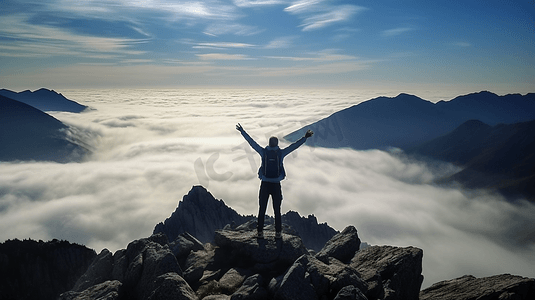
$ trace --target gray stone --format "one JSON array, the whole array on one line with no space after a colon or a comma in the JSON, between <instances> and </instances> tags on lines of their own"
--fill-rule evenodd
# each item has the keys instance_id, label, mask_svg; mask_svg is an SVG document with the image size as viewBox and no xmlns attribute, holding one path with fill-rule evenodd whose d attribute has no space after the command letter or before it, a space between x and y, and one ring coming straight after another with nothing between
<instances>
[{"instance_id":1,"label":"gray stone","mask_svg":"<svg viewBox=\"0 0 535 300\"><path fill-rule=\"evenodd\" d=\"M356 228L353 226L348 226L341 232L337 234L330 239L316 256L319 259L324 262L327 262L329 257L335 258L345 263L349 263L359 249L361 241L360 240Z\"/></svg>"},{"instance_id":2,"label":"gray stone","mask_svg":"<svg viewBox=\"0 0 535 300\"><path fill-rule=\"evenodd\" d=\"M79 279L71 291L80 292L94 285L99 284L111 279L111 272L113 268L113 256L111 252L107 249L103 249L99 255L95 259L88 269Z\"/></svg>"},{"instance_id":3,"label":"gray stone","mask_svg":"<svg viewBox=\"0 0 535 300\"><path fill-rule=\"evenodd\" d=\"M175 272L171 272L159 276L155 279L154 284L155 288L154 289L147 298L149 300L197 300L197 297L195 293L185 280L176 273Z\"/></svg>"},{"instance_id":4,"label":"gray stone","mask_svg":"<svg viewBox=\"0 0 535 300\"><path fill-rule=\"evenodd\" d=\"M422 266L423 250L413 247L372 246L357 252L355 256L351 261L350 266L358 271L362 278L372 287L367 294L368 298L377 298L407 300L418 300L420 288L423 281L422 270Z\"/></svg>"},{"instance_id":5,"label":"gray stone","mask_svg":"<svg viewBox=\"0 0 535 300\"><path fill-rule=\"evenodd\" d=\"M524 300L535 299L535 279L507 274L503 274L482 278L478 278L469 275L454 279L440 282L434 284L430 287L421 291L420 296L420 300L474 300L478 299L491 300Z\"/></svg>"},{"instance_id":6,"label":"gray stone","mask_svg":"<svg viewBox=\"0 0 535 300\"><path fill-rule=\"evenodd\" d=\"M238 268L231 268L223 275L219 281L220 288L224 293L228 294L232 294L245 282L246 276L250 274L250 272L244 269Z\"/></svg>"},{"instance_id":7,"label":"gray stone","mask_svg":"<svg viewBox=\"0 0 535 300\"><path fill-rule=\"evenodd\" d=\"M349 285L351 286L346 286L340 290L334 299L335 300L368 300L368 299L359 289L354 286Z\"/></svg>"},{"instance_id":8,"label":"gray stone","mask_svg":"<svg viewBox=\"0 0 535 300\"><path fill-rule=\"evenodd\" d=\"M242 286L231 296L230 300L260 300L269 299L268 291L263 287L263 279L261 275L257 274L249 277L244 281Z\"/></svg>"},{"instance_id":9,"label":"gray stone","mask_svg":"<svg viewBox=\"0 0 535 300\"><path fill-rule=\"evenodd\" d=\"M58 300L116 300L120 299L120 292L122 285L122 283L116 280L112 281L107 281L97 284L86 289L80 292L71 291L61 294Z\"/></svg>"},{"instance_id":10,"label":"gray stone","mask_svg":"<svg viewBox=\"0 0 535 300\"><path fill-rule=\"evenodd\" d=\"M303 261L298 260L290 267L280 282L274 286L270 285L274 290L274 298L278 300L310 300L319 299L311 283L305 278L306 274L306 265L302 265Z\"/></svg>"},{"instance_id":11,"label":"gray stone","mask_svg":"<svg viewBox=\"0 0 535 300\"><path fill-rule=\"evenodd\" d=\"M274 268L278 270L285 270L298 258L302 255L308 253L299 237L284 234L282 239L267 238L263 239L255 239L255 231L233 231L221 230L215 232L215 243L220 249L226 253L225 257L230 263L234 262L246 266L255 266L257 271L267 271Z\"/></svg>"}]
</instances>

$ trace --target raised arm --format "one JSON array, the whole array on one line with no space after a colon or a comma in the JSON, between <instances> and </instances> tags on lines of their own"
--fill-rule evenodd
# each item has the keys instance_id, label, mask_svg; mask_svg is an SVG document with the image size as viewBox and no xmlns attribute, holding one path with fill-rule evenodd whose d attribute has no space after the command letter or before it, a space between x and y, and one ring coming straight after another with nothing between
<instances>
[{"instance_id":1,"label":"raised arm","mask_svg":"<svg viewBox=\"0 0 535 300\"><path fill-rule=\"evenodd\" d=\"M236 126L236 128L242 135L245 139L255 151L262 155L264 150L258 143L251 138L239 123Z\"/></svg>"},{"instance_id":2,"label":"raised arm","mask_svg":"<svg viewBox=\"0 0 535 300\"><path fill-rule=\"evenodd\" d=\"M308 130L302 138L293 143L287 147L281 150L282 152L282 157L283 157L295 150L303 144L305 143L306 139L312 136L313 134L314 133L310 130Z\"/></svg>"}]
</instances>

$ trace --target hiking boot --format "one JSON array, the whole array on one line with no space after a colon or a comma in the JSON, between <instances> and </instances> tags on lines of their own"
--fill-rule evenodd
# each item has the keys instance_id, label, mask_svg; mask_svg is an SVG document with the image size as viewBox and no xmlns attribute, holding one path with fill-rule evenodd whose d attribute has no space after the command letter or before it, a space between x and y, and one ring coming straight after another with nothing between
<instances>
[{"instance_id":1,"label":"hiking boot","mask_svg":"<svg viewBox=\"0 0 535 300\"><path fill-rule=\"evenodd\" d=\"M277 239L282 239L282 235L281 232L276 232L275 237Z\"/></svg>"},{"instance_id":2,"label":"hiking boot","mask_svg":"<svg viewBox=\"0 0 535 300\"><path fill-rule=\"evenodd\" d=\"M264 239L264 236L263 231L258 231L256 237L258 239Z\"/></svg>"}]
</instances>

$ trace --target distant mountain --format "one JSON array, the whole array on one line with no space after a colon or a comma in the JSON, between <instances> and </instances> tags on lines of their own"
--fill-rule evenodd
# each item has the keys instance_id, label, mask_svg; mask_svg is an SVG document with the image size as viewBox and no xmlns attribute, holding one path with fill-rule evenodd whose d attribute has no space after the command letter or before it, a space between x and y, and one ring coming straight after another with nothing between
<instances>
[{"instance_id":1,"label":"distant mountain","mask_svg":"<svg viewBox=\"0 0 535 300\"><path fill-rule=\"evenodd\" d=\"M29 90L20 92L16 92L5 89L0 89L0 95L12 99L22 102L44 111L61 111L78 113L86 109L87 107L66 98L63 95L52 90L42 88L33 92Z\"/></svg>"},{"instance_id":2,"label":"distant mountain","mask_svg":"<svg viewBox=\"0 0 535 300\"><path fill-rule=\"evenodd\" d=\"M407 149L406 153L414 155L421 155L453 163L465 167L462 171L452 176L449 180L455 180L470 188L490 188L498 190L509 197L525 196L535 201L535 121L525 122L507 125L503 124L491 126L477 120L471 120L464 123L452 132L415 147Z\"/></svg>"},{"instance_id":3,"label":"distant mountain","mask_svg":"<svg viewBox=\"0 0 535 300\"><path fill-rule=\"evenodd\" d=\"M385 149L391 147L406 149L417 145L450 132L464 122L472 119L476 119L493 126L502 123L508 124L535 120L535 92L526 95L514 94L499 96L488 91L476 93L457 97L449 101L441 101L436 104L413 95L401 94L393 98L385 97L380 97L366 101L335 113L328 117L291 133L283 138L293 142L303 136L307 129L312 129L316 134L307 141L307 145L332 148L347 147L359 150L372 149Z\"/></svg>"},{"instance_id":4,"label":"distant mountain","mask_svg":"<svg viewBox=\"0 0 535 300\"><path fill-rule=\"evenodd\" d=\"M244 216L239 214L234 210L226 205L223 200L217 200L203 186L194 186L187 195L185 195L173 214L163 222L156 225L153 234L164 233L170 241L174 240L181 234L187 232L195 237L204 243L213 241L214 235L214 231L223 228L229 224L239 225L246 222L251 221L251 226L256 228L256 217L252 216ZM306 247L318 251L324 246L324 244L338 232L325 223L319 224L314 216L302 217L296 212L290 211L282 216L282 220L285 226L282 231L291 231L301 237ZM273 219L269 217L266 224L273 223Z\"/></svg>"},{"instance_id":5,"label":"distant mountain","mask_svg":"<svg viewBox=\"0 0 535 300\"><path fill-rule=\"evenodd\" d=\"M68 140L67 131L68 127L58 120L36 108L21 102L1 96L0 97L0 161L27 160L49 161L66 162L79 160L87 153L86 149Z\"/></svg>"}]
</instances>

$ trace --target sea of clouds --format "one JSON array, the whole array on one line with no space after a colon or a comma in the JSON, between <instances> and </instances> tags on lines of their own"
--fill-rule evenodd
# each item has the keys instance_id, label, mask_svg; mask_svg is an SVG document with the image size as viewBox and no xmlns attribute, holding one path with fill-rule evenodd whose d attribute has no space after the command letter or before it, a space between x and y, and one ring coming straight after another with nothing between
<instances>
[{"instance_id":1,"label":"sea of clouds","mask_svg":"<svg viewBox=\"0 0 535 300\"><path fill-rule=\"evenodd\" d=\"M256 214L259 182L256 174L261 160L234 128L238 122L263 146L271 136L282 136L340 110L383 94L375 92L312 90L188 90L63 90L63 95L93 109L80 114L53 112L55 117L72 126L72 135L94 152L85 162L64 164L36 162L0 163L0 236L0 240L29 238L46 240L57 238L86 245L98 251L106 247L112 251L125 248L130 241L150 235L155 225L171 215L184 195L195 185L203 184L216 198L223 200L240 214ZM284 160L288 178L283 182L283 212L294 210L305 216L311 214L339 231L352 224L358 229L361 240L373 245L415 246L424 249L424 287L440 280L450 279L467 274L482 276L506 273L535 277L535 205L522 201L512 204L497 195L482 191L463 191L454 186L437 186L432 182L459 169L446 163L426 163L409 159L398 153L375 150L328 149L303 146ZM290 144L281 140L282 147Z\"/></svg>"}]
</instances>

